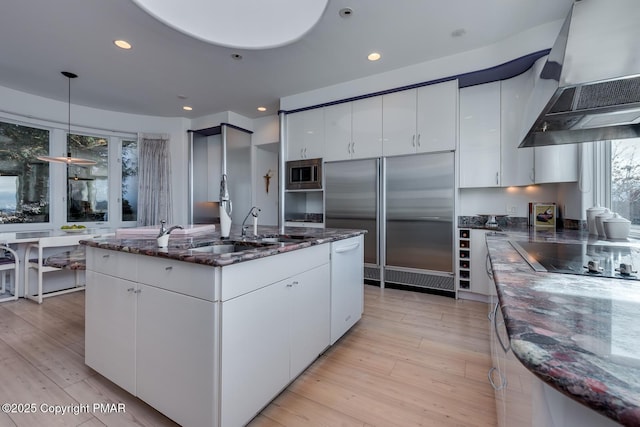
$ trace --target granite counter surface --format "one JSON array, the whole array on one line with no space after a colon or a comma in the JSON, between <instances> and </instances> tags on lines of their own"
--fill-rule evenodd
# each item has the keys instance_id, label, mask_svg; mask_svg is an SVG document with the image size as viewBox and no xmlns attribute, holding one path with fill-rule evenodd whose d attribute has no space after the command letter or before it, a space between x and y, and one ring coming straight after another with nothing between
<instances>
[{"instance_id":1,"label":"granite counter surface","mask_svg":"<svg viewBox=\"0 0 640 427\"><path fill-rule=\"evenodd\" d=\"M585 241L588 237L582 232L549 233L497 233L486 236L498 296L513 352L523 365L548 384L573 399L624 425L640 426L640 281L602 278L534 271L508 241L513 240L568 242ZM606 242L588 241L593 244L613 244ZM640 246L630 241L624 244Z\"/></svg>"},{"instance_id":2,"label":"granite counter surface","mask_svg":"<svg viewBox=\"0 0 640 427\"><path fill-rule=\"evenodd\" d=\"M283 237L289 237L291 241L283 243L262 243L259 239L279 236L279 228L264 226L258 228L258 236L241 237L239 227L232 228L231 233L228 239L221 239L220 232L215 232L184 237L170 236L168 248L158 248L155 237L144 236L122 239L110 238L82 241L80 243L87 246L124 252L172 259L188 262L213 266L223 266L279 254L356 236L366 233L366 230L344 229L319 229L300 227L286 227ZM216 254L196 251L192 249L206 246L231 243L229 242L241 242L248 246L256 246L254 248L239 252Z\"/></svg>"}]
</instances>

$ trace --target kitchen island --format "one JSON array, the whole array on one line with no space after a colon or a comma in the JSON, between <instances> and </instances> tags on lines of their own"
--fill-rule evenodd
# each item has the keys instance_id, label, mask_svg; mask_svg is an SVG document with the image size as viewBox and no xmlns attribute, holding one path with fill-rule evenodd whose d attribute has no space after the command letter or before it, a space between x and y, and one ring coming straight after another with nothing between
<instances>
[{"instance_id":1,"label":"kitchen island","mask_svg":"<svg viewBox=\"0 0 640 427\"><path fill-rule=\"evenodd\" d=\"M494 320L497 335L501 323L498 319L503 316L508 338L497 352L512 353L527 370L536 376L528 379L522 374L509 375L514 367L513 362L506 361L507 376L497 390L506 389L506 403L498 401L498 417L513 422L514 408L509 409L509 394L529 393L528 411L515 407L516 415L521 416L518 425L584 425L602 426L617 423L630 426L640 426L640 281L598 277L594 275L576 275L534 271L509 240L522 240L564 243L581 242L597 245L619 245L620 242L597 241L581 232L569 232L560 233L547 232L529 233L502 233L488 234L487 243L500 310L494 312L490 318ZM509 392L513 378L519 390ZM623 244L639 246L636 242ZM586 408L599 412L602 417Z\"/></svg>"},{"instance_id":2,"label":"kitchen island","mask_svg":"<svg viewBox=\"0 0 640 427\"><path fill-rule=\"evenodd\" d=\"M222 240L217 233L169 239L168 248L158 248L155 238L106 239L84 242L87 252L85 362L96 371L184 426L243 426L361 317L363 304L363 230L354 230L286 228L285 234L278 234L276 228L260 227L258 237L245 237L232 233L231 238Z\"/></svg>"}]
</instances>

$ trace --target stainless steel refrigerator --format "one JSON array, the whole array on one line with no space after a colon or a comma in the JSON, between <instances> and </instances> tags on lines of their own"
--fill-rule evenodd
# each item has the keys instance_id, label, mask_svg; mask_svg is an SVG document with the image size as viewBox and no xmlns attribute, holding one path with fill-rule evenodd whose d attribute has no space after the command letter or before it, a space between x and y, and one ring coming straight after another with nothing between
<instances>
[{"instance_id":1,"label":"stainless steel refrigerator","mask_svg":"<svg viewBox=\"0 0 640 427\"><path fill-rule=\"evenodd\" d=\"M384 287L385 282L428 288L454 293L453 259L454 181L454 156L452 152L445 152L384 158L330 162L325 163L325 225L332 228L360 228L369 231L365 236L365 279L380 281Z\"/></svg>"}]
</instances>

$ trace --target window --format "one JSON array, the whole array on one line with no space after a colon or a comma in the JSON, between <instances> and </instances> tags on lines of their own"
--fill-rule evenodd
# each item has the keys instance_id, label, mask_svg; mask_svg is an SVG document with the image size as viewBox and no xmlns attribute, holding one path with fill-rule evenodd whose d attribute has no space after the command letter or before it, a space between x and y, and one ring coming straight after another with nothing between
<instances>
[{"instance_id":1,"label":"window","mask_svg":"<svg viewBox=\"0 0 640 427\"><path fill-rule=\"evenodd\" d=\"M121 162L122 168L122 221L137 221L137 205L138 183L138 146L137 141L132 141L122 140Z\"/></svg>"},{"instance_id":2,"label":"window","mask_svg":"<svg viewBox=\"0 0 640 427\"><path fill-rule=\"evenodd\" d=\"M49 222L49 164L35 159L40 155L49 155L50 134L48 130L15 124L0 122L0 224L15 223L44 223Z\"/></svg>"},{"instance_id":3,"label":"window","mask_svg":"<svg viewBox=\"0 0 640 427\"><path fill-rule=\"evenodd\" d=\"M68 138L68 151L72 157L78 157L96 161L96 165L89 166L67 165L68 180L67 189L68 193L67 222L102 222L108 219L109 182L108 177L109 164L108 159L108 142L107 138L84 135L70 134Z\"/></svg>"},{"instance_id":4,"label":"window","mask_svg":"<svg viewBox=\"0 0 640 427\"><path fill-rule=\"evenodd\" d=\"M611 181L610 185L611 197L611 210L632 221L632 227L640 231L640 139L611 140L611 153L610 157L611 173Z\"/></svg>"}]
</instances>

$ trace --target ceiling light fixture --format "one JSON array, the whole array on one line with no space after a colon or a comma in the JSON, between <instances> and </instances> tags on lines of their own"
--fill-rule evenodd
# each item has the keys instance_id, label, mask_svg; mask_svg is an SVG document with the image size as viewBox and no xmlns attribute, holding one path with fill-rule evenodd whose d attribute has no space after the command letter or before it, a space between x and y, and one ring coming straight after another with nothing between
<instances>
[{"instance_id":1,"label":"ceiling light fixture","mask_svg":"<svg viewBox=\"0 0 640 427\"><path fill-rule=\"evenodd\" d=\"M191 111L194 109L190 106L183 106L183 108L182 106L183 110L187 111Z\"/></svg>"},{"instance_id":2,"label":"ceiling light fixture","mask_svg":"<svg viewBox=\"0 0 640 427\"><path fill-rule=\"evenodd\" d=\"M118 47L125 50L128 50L132 48L132 45L128 42L125 40L115 40L113 43Z\"/></svg>"},{"instance_id":3,"label":"ceiling light fixture","mask_svg":"<svg viewBox=\"0 0 640 427\"><path fill-rule=\"evenodd\" d=\"M257 110L261 112L265 112L267 109L266 107L260 106L261 107L257 107Z\"/></svg>"},{"instance_id":4,"label":"ceiling light fixture","mask_svg":"<svg viewBox=\"0 0 640 427\"><path fill-rule=\"evenodd\" d=\"M381 55L380 54L376 52L373 52L369 54L368 57L367 57L369 61L376 61L380 59L381 57Z\"/></svg>"},{"instance_id":5,"label":"ceiling light fixture","mask_svg":"<svg viewBox=\"0 0 640 427\"><path fill-rule=\"evenodd\" d=\"M98 164L97 162L92 160L74 157L72 157L70 152L68 152L66 157L62 156L57 157L55 156L37 156L38 160L55 163L64 163L68 165L72 164L77 165L85 165L85 166ZM70 133L71 114L71 94L70 89L71 83L71 79L79 77L75 74L67 71L64 71L60 73L68 79L68 131L67 138L69 142L71 131ZM67 145L68 148L68 142Z\"/></svg>"},{"instance_id":6,"label":"ceiling light fixture","mask_svg":"<svg viewBox=\"0 0 640 427\"><path fill-rule=\"evenodd\" d=\"M142 9L161 22L191 37L210 43L230 48L249 49L263 49L279 47L299 40L317 24L327 8L328 0L283 0L275 1L253 0L234 1L216 0L182 0L177 7L175 0L132 0ZM212 26L210 17L224 17L216 21Z\"/></svg>"}]
</instances>

